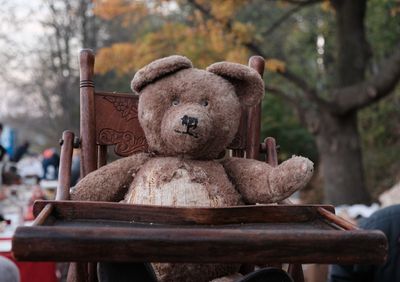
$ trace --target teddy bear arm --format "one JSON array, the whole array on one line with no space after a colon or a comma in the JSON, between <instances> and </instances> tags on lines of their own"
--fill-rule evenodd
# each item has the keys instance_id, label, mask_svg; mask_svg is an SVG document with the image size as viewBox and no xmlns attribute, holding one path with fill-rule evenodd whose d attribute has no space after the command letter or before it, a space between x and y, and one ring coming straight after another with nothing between
<instances>
[{"instance_id":1,"label":"teddy bear arm","mask_svg":"<svg viewBox=\"0 0 400 282\"><path fill-rule=\"evenodd\" d=\"M140 153L124 158L120 159L98 169L88 174L80 181L77 184L71 191L71 200L92 201L109 201L116 202L122 200L128 189L130 184L133 180L136 173L140 168L149 158L148 154Z\"/></svg>"},{"instance_id":2,"label":"teddy bear arm","mask_svg":"<svg viewBox=\"0 0 400 282\"><path fill-rule=\"evenodd\" d=\"M251 204L263 202L264 203L271 202L271 198L273 198L272 192L269 186L269 177L270 173L273 168L267 164L257 161L249 159L239 158L232 157L224 161L223 165L227 174L232 182L247 204Z\"/></svg>"},{"instance_id":3,"label":"teddy bear arm","mask_svg":"<svg viewBox=\"0 0 400 282\"><path fill-rule=\"evenodd\" d=\"M227 173L246 203L252 204L257 203L269 203L278 202L288 197L293 193L307 184L312 175L313 166L312 162L305 158L301 157L293 157L276 167L272 167L266 163L255 160L238 158L228 158L223 164Z\"/></svg>"}]
</instances>

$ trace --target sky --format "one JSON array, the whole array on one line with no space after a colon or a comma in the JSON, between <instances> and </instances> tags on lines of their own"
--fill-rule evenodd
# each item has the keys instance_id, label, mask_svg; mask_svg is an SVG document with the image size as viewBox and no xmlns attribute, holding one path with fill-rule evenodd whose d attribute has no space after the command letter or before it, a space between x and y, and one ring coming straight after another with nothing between
<instances>
[{"instance_id":1,"label":"sky","mask_svg":"<svg viewBox=\"0 0 400 282\"><path fill-rule=\"evenodd\" d=\"M0 77L0 118L5 115L10 113L10 101L16 97L16 91L12 86L13 81L26 78L23 68L23 64L29 64L30 56L32 48L38 43L38 37L43 34L44 30L40 23L40 19L44 13L41 1L37 0L30 1L28 0L0 0L0 63L5 65Z\"/></svg>"}]
</instances>

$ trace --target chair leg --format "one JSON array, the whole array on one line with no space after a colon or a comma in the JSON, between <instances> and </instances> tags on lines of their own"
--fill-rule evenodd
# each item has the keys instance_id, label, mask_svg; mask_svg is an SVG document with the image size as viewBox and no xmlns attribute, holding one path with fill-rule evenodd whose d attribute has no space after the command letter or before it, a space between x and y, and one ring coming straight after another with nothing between
<instances>
[{"instance_id":1,"label":"chair leg","mask_svg":"<svg viewBox=\"0 0 400 282\"><path fill-rule=\"evenodd\" d=\"M88 263L88 281L91 282L98 282L97 271L97 263L93 262L89 262L91 263Z\"/></svg>"},{"instance_id":2,"label":"chair leg","mask_svg":"<svg viewBox=\"0 0 400 282\"><path fill-rule=\"evenodd\" d=\"M301 264L289 264L288 271L288 272L291 276L293 278L294 282L304 282L304 276L302 266Z\"/></svg>"},{"instance_id":3,"label":"chair leg","mask_svg":"<svg viewBox=\"0 0 400 282\"><path fill-rule=\"evenodd\" d=\"M67 282L88 282L88 278L87 263L70 263L68 271L67 280Z\"/></svg>"}]
</instances>

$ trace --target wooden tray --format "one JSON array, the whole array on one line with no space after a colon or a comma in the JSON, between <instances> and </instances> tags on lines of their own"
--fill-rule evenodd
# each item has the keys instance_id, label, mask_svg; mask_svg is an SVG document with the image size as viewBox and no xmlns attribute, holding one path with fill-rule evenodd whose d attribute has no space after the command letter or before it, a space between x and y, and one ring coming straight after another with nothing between
<instances>
[{"instance_id":1,"label":"wooden tray","mask_svg":"<svg viewBox=\"0 0 400 282\"><path fill-rule=\"evenodd\" d=\"M34 261L112 261L191 262L286 263L340 263L344 264L361 263L384 263L387 251L387 241L385 235L379 231L346 230L335 224L317 210L322 208L334 212L332 206L278 205L263 205L222 208L176 208L152 206L143 206L101 202L49 201L36 201L33 212L37 217L33 226L17 228L12 243L12 250L16 259Z\"/></svg>"}]
</instances>

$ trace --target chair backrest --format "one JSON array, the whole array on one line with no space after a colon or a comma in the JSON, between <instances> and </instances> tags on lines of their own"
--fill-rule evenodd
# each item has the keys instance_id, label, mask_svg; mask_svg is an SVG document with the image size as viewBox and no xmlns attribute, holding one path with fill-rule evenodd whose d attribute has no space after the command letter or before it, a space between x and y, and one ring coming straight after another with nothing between
<instances>
[{"instance_id":1,"label":"chair backrest","mask_svg":"<svg viewBox=\"0 0 400 282\"><path fill-rule=\"evenodd\" d=\"M138 96L132 93L102 92L96 91L93 79L95 58L93 50L85 49L80 52L80 124L82 177L107 163L107 147L112 145L116 154L120 156L126 156L146 150L147 146L146 140L142 129L138 121L137 109L138 101ZM260 151L260 135L261 103L249 109L243 107L241 121L238 132L229 147L233 152L234 156L253 158L258 159ZM249 66L256 70L262 77L264 69L264 58L257 56L252 56L249 61Z\"/></svg>"}]
</instances>

